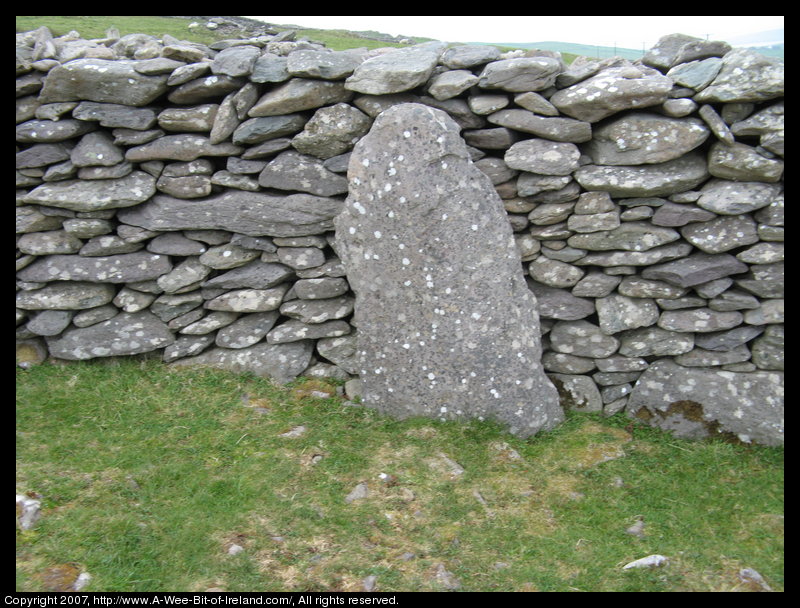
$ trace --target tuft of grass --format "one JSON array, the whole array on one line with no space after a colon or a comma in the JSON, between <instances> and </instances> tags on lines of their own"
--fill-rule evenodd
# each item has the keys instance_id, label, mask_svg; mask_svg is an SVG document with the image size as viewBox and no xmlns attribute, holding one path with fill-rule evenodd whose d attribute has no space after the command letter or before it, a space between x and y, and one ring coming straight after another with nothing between
<instances>
[{"instance_id":1,"label":"tuft of grass","mask_svg":"<svg viewBox=\"0 0 800 608\"><path fill-rule=\"evenodd\" d=\"M361 591L366 576L376 576L376 591L444 591L454 579L463 591L730 591L744 588L737 572L744 567L756 569L775 591L783 590L783 450L775 448L737 446L718 441L687 443L648 428L633 427L626 418L573 413L555 430L524 441L489 423L456 424L423 419L397 421L337 398L335 386L303 378L282 387L262 378L207 369L172 368L155 361L128 360L40 365L17 373L17 492L40 496L43 517L32 530L17 532L17 591L51 591L67 573L89 572L89 591L202 591L213 587L231 591ZM655 552L671 558L669 564L656 570L622 570L622 565ZM639 519L645 523L643 538L624 532ZM366 496L350 494L360 484L367 486Z\"/></svg>"}]
</instances>

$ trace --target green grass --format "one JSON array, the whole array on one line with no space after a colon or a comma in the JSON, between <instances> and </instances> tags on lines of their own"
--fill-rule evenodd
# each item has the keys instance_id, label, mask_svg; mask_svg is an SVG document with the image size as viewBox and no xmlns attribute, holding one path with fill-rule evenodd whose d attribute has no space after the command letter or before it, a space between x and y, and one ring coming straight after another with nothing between
<instances>
[{"instance_id":1,"label":"green grass","mask_svg":"<svg viewBox=\"0 0 800 608\"><path fill-rule=\"evenodd\" d=\"M45 364L17 373L17 492L36 493L42 502L43 517L32 530L17 533L17 591L57 589L52 568L65 565L92 574L87 591L200 591L214 587L232 591L361 591L363 578L375 574L378 591L440 591L436 571L441 565L458 579L462 591L719 591L745 589L736 573L743 567L756 568L775 591L783 590L783 451L775 448L738 446L716 441L689 444L648 428L630 427L628 419L573 414L554 431L521 441L491 424L454 424L421 419L396 421L333 397L324 399L307 396L317 381L299 380L283 388L259 377L210 370L170 368L156 361L123 360L97 363ZM670 557L669 565L655 570L622 571L623 564L655 552ZM344 499L358 483L367 483L369 496L348 504ZM647 536L639 539L624 532L640 516ZM301 425L307 431L297 438L279 436ZM226 552L234 542L245 549L236 556ZM463 466L464 474L453 474L451 460ZM392 476L389 484L380 479L381 472Z\"/></svg>"}]
</instances>

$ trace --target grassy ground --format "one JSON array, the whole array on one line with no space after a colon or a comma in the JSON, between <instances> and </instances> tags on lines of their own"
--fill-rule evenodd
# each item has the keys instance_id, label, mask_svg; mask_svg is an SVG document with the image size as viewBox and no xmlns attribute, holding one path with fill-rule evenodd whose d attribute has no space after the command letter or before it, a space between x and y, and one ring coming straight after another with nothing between
<instances>
[{"instance_id":1,"label":"grassy ground","mask_svg":"<svg viewBox=\"0 0 800 608\"><path fill-rule=\"evenodd\" d=\"M17 533L17 591L63 588L78 571L92 575L87 591L278 591L282 590L359 591L371 575L377 591L681 591L749 590L736 574L742 567L758 570L773 590L783 591L783 450L738 446L720 442L687 443L652 430L630 426L627 419L572 414L560 428L526 441L510 436L491 424L453 424L424 420L394 421L335 397L320 398L314 390L331 388L306 379L281 388L264 379L212 370L168 368L156 361L48 364L17 372L17 491L40 497L43 517L32 530ZM655 553L669 557L669 564L658 569L622 570L624 563ZM361 483L367 487L366 497L345 500ZM637 521L644 522L643 537L625 533Z\"/></svg>"}]
</instances>

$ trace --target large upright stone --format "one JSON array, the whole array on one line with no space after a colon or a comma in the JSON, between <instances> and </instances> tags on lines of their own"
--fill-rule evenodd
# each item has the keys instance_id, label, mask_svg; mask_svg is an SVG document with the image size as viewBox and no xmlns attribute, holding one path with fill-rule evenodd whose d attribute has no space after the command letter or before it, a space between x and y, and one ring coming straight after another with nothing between
<instances>
[{"instance_id":1,"label":"large upright stone","mask_svg":"<svg viewBox=\"0 0 800 608\"><path fill-rule=\"evenodd\" d=\"M355 324L359 330L358 349L364 404L396 417L427 416L443 419L492 419L507 425L511 432L524 437L553 427L563 420L557 392L542 370L539 323L535 297L526 285L513 236L501 202L488 178L474 166L456 123L444 112L418 104L399 104L379 115L370 131L354 148L349 168L350 191L343 211L336 219L337 247L356 295Z\"/></svg>"}]
</instances>

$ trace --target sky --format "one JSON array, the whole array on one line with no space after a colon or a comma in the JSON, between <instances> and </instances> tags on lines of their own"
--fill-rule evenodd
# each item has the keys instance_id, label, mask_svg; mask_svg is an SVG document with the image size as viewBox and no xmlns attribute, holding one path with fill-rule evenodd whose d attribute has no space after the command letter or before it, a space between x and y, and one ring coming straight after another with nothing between
<instances>
[{"instance_id":1,"label":"sky","mask_svg":"<svg viewBox=\"0 0 800 608\"><path fill-rule=\"evenodd\" d=\"M388 34L427 37L450 42L530 42L557 41L636 49L651 48L661 36L673 33L680 33L712 40L729 40L739 35L784 27L784 16L260 16L251 18L279 24L290 24L325 29L374 30Z\"/></svg>"}]
</instances>

